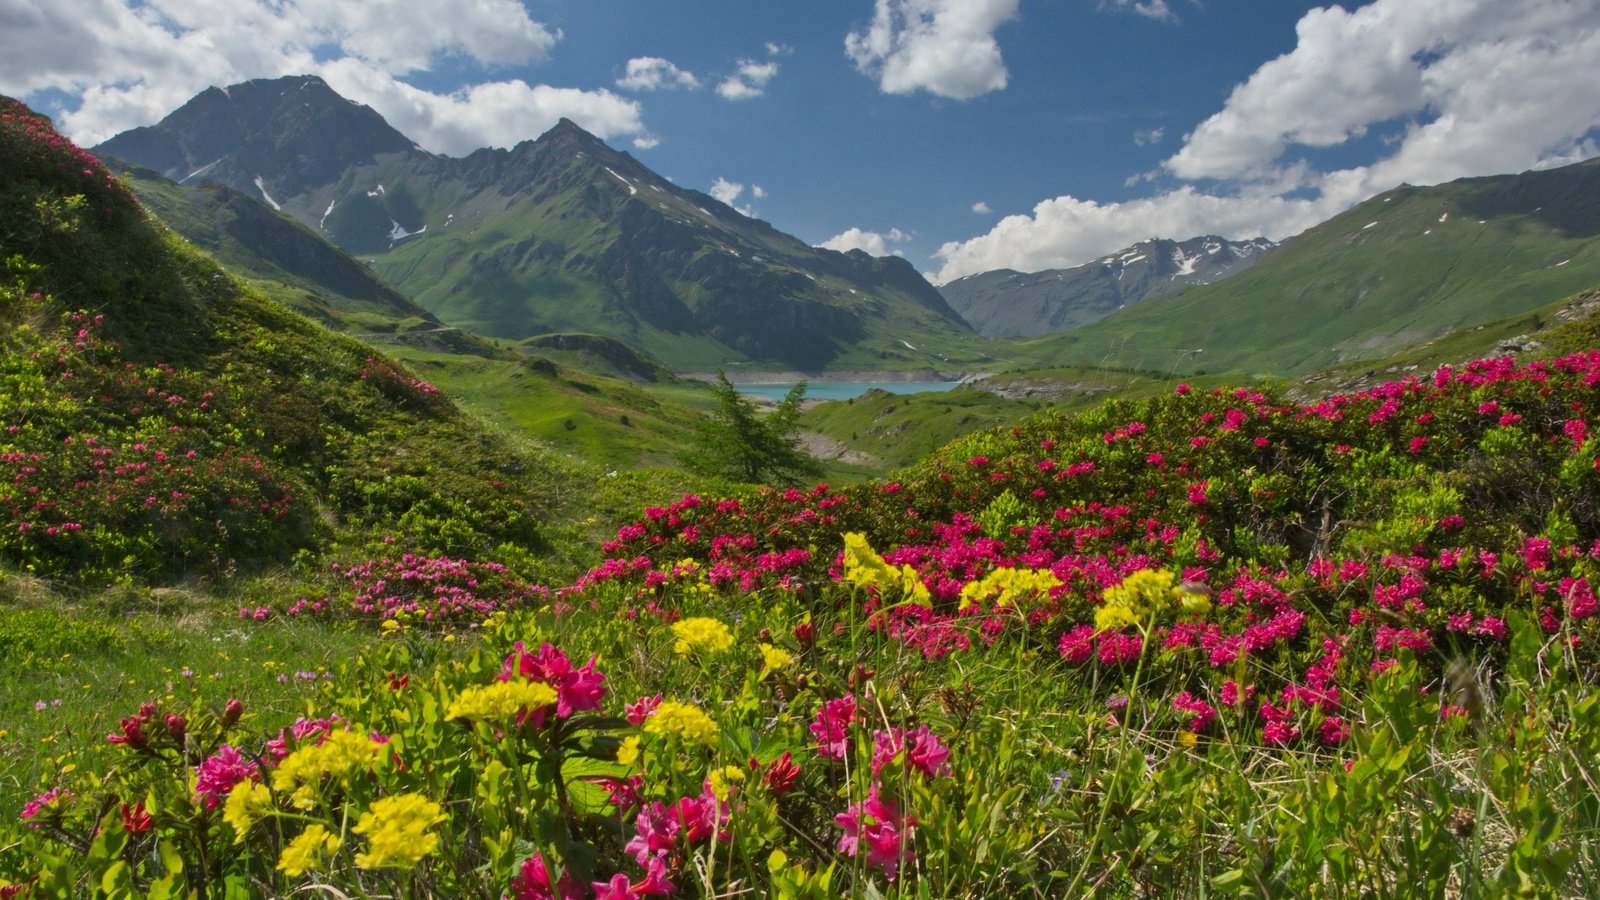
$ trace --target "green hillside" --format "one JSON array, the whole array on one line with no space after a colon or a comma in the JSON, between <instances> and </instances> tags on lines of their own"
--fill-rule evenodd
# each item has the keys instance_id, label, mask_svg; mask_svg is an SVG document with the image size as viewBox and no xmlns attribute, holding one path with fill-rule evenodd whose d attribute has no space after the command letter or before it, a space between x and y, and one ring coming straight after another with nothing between
<instances>
[{"instance_id":1,"label":"green hillside","mask_svg":"<svg viewBox=\"0 0 1600 900\"><path fill-rule=\"evenodd\" d=\"M1600 162L1591 161L1553 170L1457 181L1435 187L1402 187L1372 199L1292 239L1251 269L1217 284L1191 288L1145 302L1082 329L1017 345L1016 356L1041 365L1069 362L1191 372L1297 373L1357 360L1380 358L1405 347L1501 318L1529 312L1600 281Z\"/></svg>"},{"instance_id":2,"label":"green hillside","mask_svg":"<svg viewBox=\"0 0 1600 900\"><path fill-rule=\"evenodd\" d=\"M542 571L556 559L547 538L565 517L571 474L545 456L519 447L463 415L445 394L365 345L330 332L263 297L152 220L117 179L20 105L5 100L0 141L0 221L3 362L0 366L0 458L6 474L0 493L0 562L83 582L227 577L386 538L399 548L434 554L472 554Z\"/></svg>"}]
</instances>

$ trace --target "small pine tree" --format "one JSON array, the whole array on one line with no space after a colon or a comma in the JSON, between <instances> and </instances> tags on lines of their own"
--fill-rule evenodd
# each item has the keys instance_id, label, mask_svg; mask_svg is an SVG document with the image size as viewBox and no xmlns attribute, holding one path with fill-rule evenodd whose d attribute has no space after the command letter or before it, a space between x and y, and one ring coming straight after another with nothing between
<instances>
[{"instance_id":1,"label":"small pine tree","mask_svg":"<svg viewBox=\"0 0 1600 900\"><path fill-rule=\"evenodd\" d=\"M806 390L806 382L797 383L770 414L763 415L755 402L735 389L720 370L714 390L719 407L699 425L689 453L682 457L684 466L700 473L755 484L792 484L822 475L821 463L802 449L796 436L800 406Z\"/></svg>"}]
</instances>

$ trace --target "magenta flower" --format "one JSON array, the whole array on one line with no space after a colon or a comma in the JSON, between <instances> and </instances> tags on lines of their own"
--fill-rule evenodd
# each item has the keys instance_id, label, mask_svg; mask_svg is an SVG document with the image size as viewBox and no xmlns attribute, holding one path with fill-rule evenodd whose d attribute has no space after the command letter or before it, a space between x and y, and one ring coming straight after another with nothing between
<instances>
[{"instance_id":1,"label":"magenta flower","mask_svg":"<svg viewBox=\"0 0 1600 900\"><path fill-rule=\"evenodd\" d=\"M916 820L902 817L897 803L891 799L881 798L878 784L873 784L865 801L851 805L846 812L835 815L835 822L845 831L838 841L838 850L852 857L857 856L864 841L866 848L867 864L882 869L889 880L894 881L900 862L914 860L915 854L905 845Z\"/></svg>"},{"instance_id":2,"label":"magenta flower","mask_svg":"<svg viewBox=\"0 0 1600 900\"><path fill-rule=\"evenodd\" d=\"M874 732L874 748L871 766L874 777L878 777L883 769L892 762L896 755L904 751L906 762L929 777L951 773L947 760L950 751L941 744L938 736L925 725L909 730L902 727L895 727L886 732Z\"/></svg>"},{"instance_id":3,"label":"magenta flower","mask_svg":"<svg viewBox=\"0 0 1600 900\"><path fill-rule=\"evenodd\" d=\"M549 870L542 854L536 853L522 863L519 873L512 883L512 896L518 900L581 900L583 893L579 884L570 872L563 870L558 879L552 884Z\"/></svg>"},{"instance_id":4,"label":"magenta flower","mask_svg":"<svg viewBox=\"0 0 1600 900\"><path fill-rule=\"evenodd\" d=\"M625 704L624 713L629 723L635 726L642 726L647 719L651 716L662 701L663 697L660 693L650 697L641 697L636 703Z\"/></svg>"},{"instance_id":5,"label":"magenta flower","mask_svg":"<svg viewBox=\"0 0 1600 900\"><path fill-rule=\"evenodd\" d=\"M648 860L644 879L634 884L624 873L615 874L609 882L594 882L591 886L595 892L596 900L631 900L631 898L647 896L666 896L676 892L676 887L666 878L666 864L663 856L658 854Z\"/></svg>"},{"instance_id":6,"label":"magenta flower","mask_svg":"<svg viewBox=\"0 0 1600 900\"><path fill-rule=\"evenodd\" d=\"M36 795L28 802L24 804L20 813L20 820L33 820L56 809L62 801L72 796L71 792L61 787L56 787ZM37 826L38 822L28 821L29 826Z\"/></svg>"},{"instance_id":7,"label":"magenta flower","mask_svg":"<svg viewBox=\"0 0 1600 900\"><path fill-rule=\"evenodd\" d=\"M548 643L543 644L537 652L528 653L520 640L504 662L500 680L508 680L518 675L529 680L547 684L557 691L558 699L556 713L559 718L569 717L573 712L597 708L607 691L603 684L605 676L596 670L593 655L583 667L574 669L561 650Z\"/></svg>"},{"instance_id":8,"label":"magenta flower","mask_svg":"<svg viewBox=\"0 0 1600 900\"><path fill-rule=\"evenodd\" d=\"M255 762L247 759L229 744L223 744L214 755L203 761L196 769L196 794L202 798L205 806L209 810L216 808L237 783L259 779L259 767Z\"/></svg>"},{"instance_id":9,"label":"magenta flower","mask_svg":"<svg viewBox=\"0 0 1600 900\"><path fill-rule=\"evenodd\" d=\"M826 701L808 727L817 740L819 755L843 760L848 746L848 729L856 714L856 702L852 694L847 694L839 699Z\"/></svg>"}]
</instances>

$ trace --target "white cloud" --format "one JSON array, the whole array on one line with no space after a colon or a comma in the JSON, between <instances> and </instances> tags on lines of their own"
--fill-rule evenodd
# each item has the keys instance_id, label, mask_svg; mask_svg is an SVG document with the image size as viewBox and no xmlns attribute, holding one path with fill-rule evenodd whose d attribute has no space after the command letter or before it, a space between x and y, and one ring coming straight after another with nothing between
<instances>
[{"instance_id":1,"label":"white cloud","mask_svg":"<svg viewBox=\"0 0 1600 900\"><path fill-rule=\"evenodd\" d=\"M1157 127L1152 129L1135 131L1134 136L1134 141L1137 146L1146 146L1160 143L1165 138L1165 129L1161 127Z\"/></svg>"},{"instance_id":2,"label":"white cloud","mask_svg":"<svg viewBox=\"0 0 1600 900\"><path fill-rule=\"evenodd\" d=\"M371 106L402 131L432 151L460 154L487 145L505 146L537 135L565 115L603 137L645 134L637 104L608 92L525 84L518 80L487 82L453 94L432 93L403 83L398 77L426 70L446 58L486 67L531 62L546 58L561 34L533 20L518 0L239 0L0 0L0 29L11 39L0 61L0 91L21 96L52 88L80 98L79 105L59 117L64 130L81 144L91 145L125 129L154 122L207 86L295 74L319 74L344 95Z\"/></svg>"},{"instance_id":3,"label":"white cloud","mask_svg":"<svg viewBox=\"0 0 1600 900\"><path fill-rule=\"evenodd\" d=\"M730 181L719 176L713 183L709 191L710 195L724 204L733 205L744 190L744 184Z\"/></svg>"},{"instance_id":4,"label":"white cloud","mask_svg":"<svg viewBox=\"0 0 1600 900\"><path fill-rule=\"evenodd\" d=\"M1172 11L1166 0L1103 0L1100 7L1131 12L1141 16L1155 20L1176 23L1178 19L1177 15Z\"/></svg>"},{"instance_id":5,"label":"white cloud","mask_svg":"<svg viewBox=\"0 0 1600 900\"><path fill-rule=\"evenodd\" d=\"M661 143L660 137L646 133L633 138L632 143L636 149L645 150L652 149Z\"/></svg>"},{"instance_id":6,"label":"white cloud","mask_svg":"<svg viewBox=\"0 0 1600 900\"><path fill-rule=\"evenodd\" d=\"M764 199L767 195L766 189L759 185L752 185L751 189L752 197L755 199Z\"/></svg>"},{"instance_id":7,"label":"white cloud","mask_svg":"<svg viewBox=\"0 0 1600 900\"><path fill-rule=\"evenodd\" d=\"M778 63L769 61L764 63L741 59L737 71L718 84L716 91L720 96L730 100L742 100L763 96L767 84L776 76L779 70Z\"/></svg>"},{"instance_id":8,"label":"white cloud","mask_svg":"<svg viewBox=\"0 0 1600 900\"><path fill-rule=\"evenodd\" d=\"M889 244L902 243L910 239L911 235L897 228L892 228L886 233L867 231L857 227L853 227L829 239L816 246L841 252L860 250L874 256L904 255L902 251L890 248Z\"/></svg>"},{"instance_id":9,"label":"white cloud","mask_svg":"<svg viewBox=\"0 0 1600 900\"><path fill-rule=\"evenodd\" d=\"M978 201L971 206L971 210L974 214L983 215L987 215L992 214L993 210L985 201Z\"/></svg>"},{"instance_id":10,"label":"white cloud","mask_svg":"<svg viewBox=\"0 0 1600 900\"><path fill-rule=\"evenodd\" d=\"M769 56L787 56L794 54L794 48L788 45L772 42L766 42L765 47L766 51Z\"/></svg>"},{"instance_id":11,"label":"white cloud","mask_svg":"<svg viewBox=\"0 0 1600 900\"><path fill-rule=\"evenodd\" d=\"M1234 238L1287 237L1398 183L1434 184L1457 178L1556 166L1600 154L1600 19L1591 3L1542 0L1378 0L1351 13L1337 7L1311 10L1299 21L1297 48L1264 64L1229 96L1222 109L1185 137L1183 147L1163 163L1164 175L1187 181L1215 181L1204 190L1188 184L1142 199L1104 205L1069 196L1042 201L1029 216L1008 216L985 235L941 247L939 281L1001 267L1029 271L1075 264L1154 235L1180 239L1207 232ZM1332 148L1359 138L1379 125L1395 130L1396 139L1368 164L1323 172L1290 154L1294 147ZM1155 177L1148 173L1129 178L1130 188Z\"/></svg>"},{"instance_id":12,"label":"white cloud","mask_svg":"<svg viewBox=\"0 0 1600 900\"><path fill-rule=\"evenodd\" d=\"M617 86L626 90L645 91L680 88L693 89L699 87L699 80L691 73L681 69L666 59L655 57L638 57L629 60L626 65L626 74L615 82Z\"/></svg>"},{"instance_id":13,"label":"white cloud","mask_svg":"<svg viewBox=\"0 0 1600 900\"><path fill-rule=\"evenodd\" d=\"M1019 0L876 0L874 20L868 29L846 35L846 52L860 71L877 79L883 93L908 94L921 90L949 99L967 99L1005 88L1009 75L993 32L1017 15Z\"/></svg>"}]
</instances>

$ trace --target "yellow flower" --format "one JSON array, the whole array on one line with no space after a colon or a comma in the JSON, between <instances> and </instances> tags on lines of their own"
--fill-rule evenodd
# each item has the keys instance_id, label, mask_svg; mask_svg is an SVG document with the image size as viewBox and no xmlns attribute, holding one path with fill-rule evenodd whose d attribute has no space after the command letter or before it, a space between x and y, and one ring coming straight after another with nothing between
<instances>
[{"instance_id":1,"label":"yellow flower","mask_svg":"<svg viewBox=\"0 0 1600 900\"><path fill-rule=\"evenodd\" d=\"M1023 569L1002 567L994 570L978 581L968 583L963 589L960 596L960 605L963 610L984 599L992 597L995 605L999 607L1008 607L1023 599L1045 594L1050 590L1061 585L1061 581L1047 569Z\"/></svg>"},{"instance_id":2,"label":"yellow flower","mask_svg":"<svg viewBox=\"0 0 1600 900\"><path fill-rule=\"evenodd\" d=\"M534 710L557 702L557 692L547 684L517 679L506 681L497 681L488 685L471 687L462 692L447 708L446 721L460 718L509 721L524 710Z\"/></svg>"},{"instance_id":3,"label":"yellow flower","mask_svg":"<svg viewBox=\"0 0 1600 900\"><path fill-rule=\"evenodd\" d=\"M733 639L728 627L716 619L704 617L691 617L673 623L672 630L678 639L674 648L676 653L683 655L698 651L719 652L726 649L732 645Z\"/></svg>"},{"instance_id":4,"label":"yellow flower","mask_svg":"<svg viewBox=\"0 0 1600 900\"><path fill-rule=\"evenodd\" d=\"M671 701L662 702L643 727L646 733L661 735L676 735L689 742L697 742L712 746L716 744L719 731L715 722L695 705Z\"/></svg>"},{"instance_id":5,"label":"yellow flower","mask_svg":"<svg viewBox=\"0 0 1600 900\"><path fill-rule=\"evenodd\" d=\"M253 824L273 809L273 802L271 793L265 785L252 781L237 783L230 792L224 805L223 820L234 828L235 836L234 844L243 843L247 833Z\"/></svg>"},{"instance_id":6,"label":"yellow flower","mask_svg":"<svg viewBox=\"0 0 1600 900\"><path fill-rule=\"evenodd\" d=\"M718 801L726 803L730 797L732 784L745 780L745 773L737 766L725 766L718 769L713 769L708 775L709 788Z\"/></svg>"},{"instance_id":7,"label":"yellow flower","mask_svg":"<svg viewBox=\"0 0 1600 900\"><path fill-rule=\"evenodd\" d=\"M630 766L639 758L641 740L637 734L624 739L618 748L616 756L618 762L624 765Z\"/></svg>"},{"instance_id":8,"label":"yellow flower","mask_svg":"<svg viewBox=\"0 0 1600 900\"><path fill-rule=\"evenodd\" d=\"M351 831L366 837L368 850L355 857L357 866L366 869L392 867L409 869L437 848L440 836L426 829L447 819L440 805L419 794L412 793L380 798L365 812Z\"/></svg>"},{"instance_id":9,"label":"yellow flower","mask_svg":"<svg viewBox=\"0 0 1600 900\"><path fill-rule=\"evenodd\" d=\"M1152 620L1175 603L1192 612L1202 612L1209 608L1209 600L1199 591L1189 586L1175 586L1176 576L1172 571L1147 569L1129 574L1118 584L1108 588L1103 592L1103 605L1096 617L1096 625L1101 631L1127 624L1138 625Z\"/></svg>"},{"instance_id":10,"label":"yellow flower","mask_svg":"<svg viewBox=\"0 0 1600 900\"><path fill-rule=\"evenodd\" d=\"M771 671L777 671L795 664L794 657L784 649L768 644L759 644L758 646L764 661L764 670Z\"/></svg>"},{"instance_id":11,"label":"yellow flower","mask_svg":"<svg viewBox=\"0 0 1600 900\"><path fill-rule=\"evenodd\" d=\"M1198 742L1198 737L1196 732L1186 730L1181 732L1178 737L1179 746L1185 749L1190 749L1196 746Z\"/></svg>"},{"instance_id":12,"label":"yellow flower","mask_svg":"<svg viewBox=\"0 0 1600 900\"><path fill-rule=\"evenodd\" d=\"M872 548L863 534L851 532L843 535L844 549L844 579L863 586L883 585L892 584L899 580L900 573L882 559Z\"/></svg>"},{"instance_id":13,"label":"yellow flower","mask_svg":"<svg viewBox=\"0 0 1600 900\"><path fill-rule=\"evenodd\" d=\"M279 792L292 794L292 804L301 809L309 809L314 802L314 789L324 777L341 778L357 770L369 769L383 759L383 745L350 731L336 731L329 734L320 744L300 748L283 760L273 774L273 789Z\"/></svg>"},{"instance_id":14,"label":"yellow flower","mask_svg":"<svg viewBox=\"0 0 1600 900\"><path fill-rule=\"evenodd\" d=\"M1138 625L1140 621L1138 614L1128 606L1120 605L1103 605L1096 611L1095 625L1097 631L1106 631L1118 629L1126 625Z\"/></svg>"},{"instance_id":15,"label":"yellow flower","mask_svg":"<svg viewBox=\"0 0 1600 900\"><path fill-rule=\"evenodd\" d=\"M336 853L341 845L340 839L321 824L312 824L284 848L276 868L292 878L298 878L309 870L320 868L326 855Z\"/></svg>"},{"instance_id":16,"label":"yellow flower","mask_svg":"<svg viewBox=\"0 0 1600 900\"><path fill-rule=\"evenodd\" d=\"M1185 582L1175 589L1175 594L1184 612L1198 616L1204 615L1211 609L1211 601L1209 597L1209 589L1205 585L1193 582Z\"/></svg>"}]
</instances>

